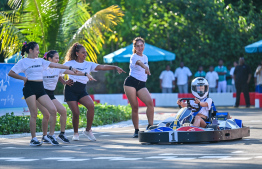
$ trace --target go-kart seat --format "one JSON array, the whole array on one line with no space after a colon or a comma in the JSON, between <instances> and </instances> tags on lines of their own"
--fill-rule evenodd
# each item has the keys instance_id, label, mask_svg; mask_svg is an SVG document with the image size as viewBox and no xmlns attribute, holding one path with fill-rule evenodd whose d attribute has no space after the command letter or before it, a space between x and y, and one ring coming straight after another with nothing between
<instances>
[{"instance_id":1,"label":"go-kart seat","mask_svg":"<svg viewBox=\"0 0 262 169\"><path fill-rule=\"evenodd\" d=\"M216 115L217 111L213 101L212 102L211 109L209 111L209 118L206 120L204 121L208 124L211 124L213 120Z\"/></svg>"}]
</instances>

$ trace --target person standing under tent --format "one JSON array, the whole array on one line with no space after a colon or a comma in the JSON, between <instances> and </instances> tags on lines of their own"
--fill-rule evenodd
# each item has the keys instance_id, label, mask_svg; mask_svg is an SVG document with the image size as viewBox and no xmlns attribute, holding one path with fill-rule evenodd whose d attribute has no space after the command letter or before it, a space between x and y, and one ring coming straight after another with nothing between
<instances>
[{"instance_id":1,"label":"person standing under tent","mask_svg":"<svg viewBox=\"0 0 262 169\"><path fill-rule=\"evenodd\" d=\"M175 82L174 79L175 81L174 75L172 71L170 71L170 67L168 64L166 67L166 70L162 71L159 77L160 81L160 88L162 89L162 93L172 93L172 88L173 90L175 86Z\"/></svg>"},{"instance_id":2,"label":"person standing under tent","mask_svg":"<svg viewBox=\"0 0 262 169\"><path fill-rule=\"evenodd\" d=\"M215 71L217 72L219 76L218 85L217 92L220 93L220 92L225 93L226 91L227 84L226 79L227 68L224 66L223 65L223 61L224 60L220 59L218 64L219 64L216 68L215 66Z\"/></svg>"},{"instance_id":3,"label":"person standing under tent","mask_svg":"<svg viewBox=\"0 0 262 169\"><path fill-rule=\"evenodd\" d=\"M176 69L174 74L175 78L175 83L178 88L180 94L181 93L188 93L188 83L190 83L190 79L192 75L192 74L189 68L184 66L184 62L180 62L180 67Z\"/></svg>"},{"instance_id":4,"label":"person standing under tent","mask_svg":"<svg viewBox=\"0 0 262 169\"><path fill-rule=\"evenodd\" d=\"M209 67L209 73L208 71L205 77L206 81L207 80L209 84L209 92L211 93L215 93L217 92L218 80L219 78L217 72L214 71L214 67L212 66Z\"/></svg>"}]
</instances>

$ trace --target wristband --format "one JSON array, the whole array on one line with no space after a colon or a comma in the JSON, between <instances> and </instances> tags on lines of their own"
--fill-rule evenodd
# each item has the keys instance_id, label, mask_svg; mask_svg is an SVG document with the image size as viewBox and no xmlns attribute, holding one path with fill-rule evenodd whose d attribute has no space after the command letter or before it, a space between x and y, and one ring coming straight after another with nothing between
<instances>
[{"instance_id":1,"label":"wristband","mask_svg":"<svg viewBox=\"0 0 262 169\"><path fill-rule=\"evenodd\" d=\"M200 104L201 103L198 103L199 109L201 107Z\"/></svg>"},{"instance_id":2,"label":"wristband","mask_svg":"<svg viewBox=\"0 0 262 169\"><path fill-rule=\"evenodd\" d=\"M87 76L87 72L86 73L85 71L84 76Z\"/></svg>"},{"instance_id":3,"label":"wristband","mask_svg":"<svg viewBox=\"0 0 262 169\"><path fill-rule=\"evenodd\" d=\"M72 66L69 66L69 70L72 70Z\"/></svg>"}]
</instances>

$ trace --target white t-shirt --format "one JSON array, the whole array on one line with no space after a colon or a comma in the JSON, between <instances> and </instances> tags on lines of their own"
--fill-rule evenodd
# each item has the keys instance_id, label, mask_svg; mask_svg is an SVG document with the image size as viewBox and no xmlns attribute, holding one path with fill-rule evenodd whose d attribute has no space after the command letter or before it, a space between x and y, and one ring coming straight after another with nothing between
<instances>
[{"instance_id":1,"label":"white t-shirt","mask_svg":"<svg viewBox=\"0 0 262 169\"><path fill-rule=\"evenodd\" d=\"M53 90L51 91L55 90L58 80L59 76L63 74L66 70L66 69L53 68L49 68L49 67L43 71L43 80L44 88L48 90Z\"/></svg>"},{"instance_id":2,"label":"white t-shirt","mask_svg":"<svg viewBox=\"0 0 262 169\"><path fill-rule=\"evenodd\" d=\"M64 65L69 66L71 66L79 71L83 72L84 74L85 72L89 74L91 72L96 72L95 69L99 64L97 64L93 62L89 62L85 61L82 63L80 63L74 60L70 60L72 61L69 61L65 63L64 64ZM76 83L76 81L81 83L86 84L89 80L87 76L83 76L69 75L69 79L72 79L74 83L75 81Z\"/></svg>"},{"instance_id":3,"label":"white t-shirt","mask_svg":"<svg viewBox=\"0 0 262 169\"><path fill-rule=\"evenodd\" d=\"M234 76L234 73L235 67L232 67L230 70L230 75L233 76ZM234 79L233 77L232 80L232 84L235 84Z\"/></svg>"},{"instance_id":4,"label":"white t-shirt","mask_svg":"<svg viewBox=\"0 0 262 169\"><path fill-rule=\"evenodd\" d=\"M207 102L208 104L208 106L206 107L202 107L198 113L198 114L202 114L208 117L209 111L211 109L212 103L212 99L210 98L206 98L208 99L205 98L203 99L201 99L200 102ZM192 100L190 100L190 105L194 107L198 107L198 105Z\"/></svg>"},{"instance_id":5,"label":"white t-shirt","mask_svg":"<svg viewBox=\"0 0 262 169\"><path fill-rule=\"evenodd\" d=\"M173 72L171 71L163 70L165 71L162 71L159 77L160 80L161 78L162 82L161 86L165 88L172 88L172 81L173 81L175 80Z\"/></svg>"},{"instance_id":6,"label":"white t-shirt","mask_svg":"<svg viewBox=\"0 0 262 169\"><path fill-rule=\"evenodd\" d=\"M145 69L135 63L139 60L143 63L149 68L148 62L148 58L147 56L143 54L143 56L140 56L136 54L133 54L130 59L130 71L129 75L141 81L146 82L147 80L147 74L145 73Z\"/></svg>"},{"instance_id":7,"label":"white t-shirt","mask_svg":"<svg viewBox=\"0 0 262 169\"><path fill-rule=\"evenodd\" d=\"M218 73L214 71L210 72L211 71L207 72L206 76L205 77L206 80L208 81L210 89L211 88L215 88L217 84L216 80L217 82L218 78L219 80Z\"/></svg>"},{"instance_id":8,"label":"white t-shirt","mask_svg":"<svg viewBox=\"0 0 262 169\"><path fill-rule=\"evenodd\" d=\"M11 70L18 74L22 72L24 73L28 80L43 80L43 70L47 68L51 62L45 60L41 58L26 58L19 60L12 68Z\"/></svg>"},{"instance_id":9,"label":"white t-shirt","mask_svg":"<svg viewBox=\"0 0 262 169\"><path fill-rule=\"evenodd\" d=\"M257 76L256 72L260 69L261 66L258 66L255 72L254 77L258 78L257 79L257 84L255 85L259 85L262 84L262 72L261 70Z\"/></svg>"},{"instance_id":10,"label":"white t-shirt","mask_svg":"<svg viewBox=\"0 0 262 169\"><path fill-rule=\"evenodd\" d=\"M189 68L188 67L184 67L182 68L180 67L176 69L174 75L175 78L177 78L177 85L184 85L188 83L188 77L191 76L192 76L192 74Z\"/></svg>"}]
</instances>

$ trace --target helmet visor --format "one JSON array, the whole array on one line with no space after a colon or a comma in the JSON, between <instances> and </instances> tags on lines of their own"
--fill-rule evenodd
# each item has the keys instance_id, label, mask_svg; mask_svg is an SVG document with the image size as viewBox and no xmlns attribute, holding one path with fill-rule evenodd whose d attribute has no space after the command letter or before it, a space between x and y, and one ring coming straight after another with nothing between
<instances>
[{"instance_id":1,"label":"helmet visor","mask_svg":"<svg viewBox=\"0 0 262 169\"><path fill-rule=\"evenodd\" d=\"M201 98L207 91L208 93L208 86L206 85L194 85L193 87L192 85L192 90L197 93L198 93L198 94Z\"/></svg>"}]
</instances>

